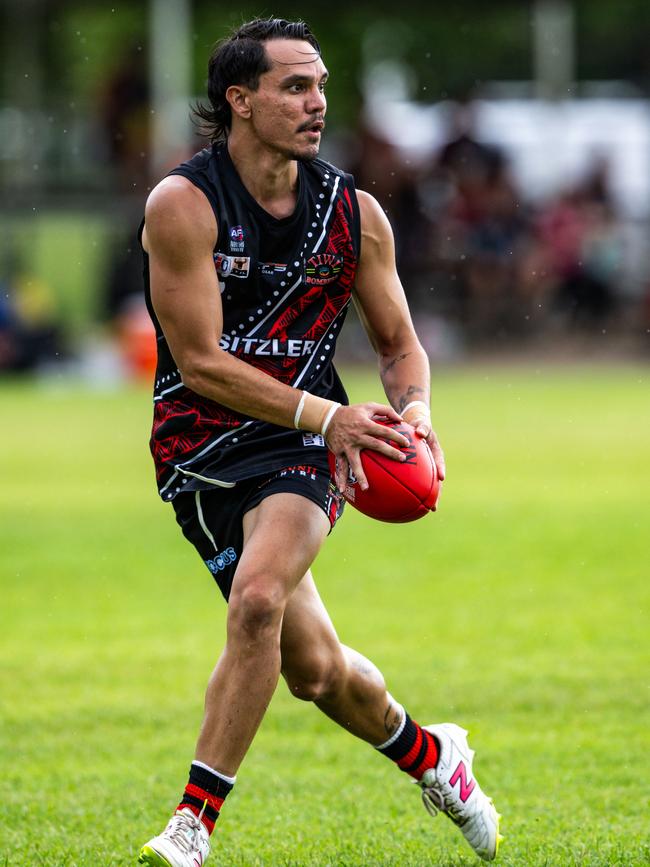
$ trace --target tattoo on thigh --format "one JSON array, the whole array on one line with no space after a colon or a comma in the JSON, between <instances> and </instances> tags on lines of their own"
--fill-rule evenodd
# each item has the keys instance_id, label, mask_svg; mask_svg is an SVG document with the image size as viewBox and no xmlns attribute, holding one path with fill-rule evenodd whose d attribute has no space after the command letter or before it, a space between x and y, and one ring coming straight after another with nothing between
<instances>
[{"instance_id":1,"label":"tattoo on thigh","mask_svg":"<svg viewBox=\"0 0 650 867\"><path fill-rule=\"evenodd\" d=\"M385 714L384 721L384 727L387 734L391 736L395 733L401 721L401 713L394 703L390 702Z\"/></svg>"}]
</instances>

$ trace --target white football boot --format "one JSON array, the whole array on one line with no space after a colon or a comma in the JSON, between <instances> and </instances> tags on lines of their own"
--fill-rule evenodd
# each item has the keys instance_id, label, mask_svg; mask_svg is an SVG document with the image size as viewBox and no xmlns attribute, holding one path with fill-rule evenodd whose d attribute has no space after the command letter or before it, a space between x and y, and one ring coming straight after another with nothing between
<instances>
[{"instance_id":1,"label":"white football boot","mask_svg":"<svg viewBox=\"0 0 650 867\"><path fill-rule=\"evenodd\" d=\"M139 854L138 863L155 867L202 867L208 857L210 850L209 834L197 815L186 807L174 814L163 832L143 846Z\"/></svg>"},{"instance_id":2,"label":"white football boot","mask_svg":"<svg viewBox=\"0 0 650 867\"><path fill-rule=\"evenodd\" d=\"M501 817L497 812L491 799L484 794L474 776L472 770L474 751L469 748L467 741L467 732L455 724L445 723L423 727L437 739L440 747L438 764L425 772L418 784L422 789L422 800L429 813L435 816L439 811L444 813L459 827L465 838L476 854L486 861L493 860L496 856L502 837L499 833L499 821Z\"/></svg>"}]
</instances>

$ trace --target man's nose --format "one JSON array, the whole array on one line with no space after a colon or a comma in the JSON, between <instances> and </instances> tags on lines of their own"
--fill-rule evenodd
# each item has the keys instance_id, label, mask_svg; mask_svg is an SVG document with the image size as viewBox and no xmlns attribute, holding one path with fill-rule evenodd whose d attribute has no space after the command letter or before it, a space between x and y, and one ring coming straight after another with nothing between
<instances>
[{"instance_id":1,"label":"man's nose","mask_svg":"<svg viewBox=\"0 0 650 867\"><path fill-rule=\"evenodd\" d=\"M323 91L318 88L309 91L308 106L309 113L318 111L320 112L324 112L326 105L326 99Z\"/></svg>"}]
</instances>

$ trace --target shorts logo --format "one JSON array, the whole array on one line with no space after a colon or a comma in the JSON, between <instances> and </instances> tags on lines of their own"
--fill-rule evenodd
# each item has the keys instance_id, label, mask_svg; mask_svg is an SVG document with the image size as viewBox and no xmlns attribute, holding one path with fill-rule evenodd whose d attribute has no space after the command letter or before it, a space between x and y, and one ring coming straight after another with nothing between
<instances>
[{"instance_id":1,"label":"shorts logo","mask_svg":"<svg viewBox=\"0 0 650 867\"><path fill-rule=\"evenodd\" d=\"M205 560L206 565L212 574L215 575L219 572L224 570L228 566L235 562L237 558L237 554L233 547L229 547L220 552L212 559Z\"/></svg>"},{"instance_id":2,"label":"shorts logo","mask_svg":"<svg viewBox=\"0 0 650 867\"><path fill-rule=\"evenodd\" d=\"M279 476L282 477L289 475L297 475L305 477L309 476L311 479L316 480L318 469L310 465L297 465L295 466L287 467L280 471Z\"/></svg>"},{"instance_id":3,"label":"shorts logo","mask_svg":"<svg viewBox=\"0 0 650 867\"><path fill-rule=\"evenodd\" d=\"M306 264L305 273L305 283L313 285L325 285L334 281L341 272L343 264L343 256L325 253L323 254L317 254L309 258Z\"/></svg>"},{"instance_id":4,"label":"shorts logo","mask_svg":"<svg viewBox=\"0 0 650 867\"><path fill-rule=\"evenodd\" d=\"M316 446L325 447L325 440L322 434L319 434L308 432L303 433L303 445L307 447L310 446Z\"/></svg>"},{"instance_id":5,"label":"shorts logo","mask_svg":"<svg viewBox=\"0 0 650 867\"><path fill-rule=\"evenodd\" d=\"M229 235L230 235L230 250L236 253L241 253L244 249L244 233L242 225L231 227Z\"/></svg>"}]
</instances>

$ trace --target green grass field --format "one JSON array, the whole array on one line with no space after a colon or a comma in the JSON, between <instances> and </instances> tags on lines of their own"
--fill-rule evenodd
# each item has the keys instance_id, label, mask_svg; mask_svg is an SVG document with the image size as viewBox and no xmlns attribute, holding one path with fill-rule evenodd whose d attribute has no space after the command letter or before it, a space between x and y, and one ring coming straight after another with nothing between
<instances>
[{"instance_id":1,"label":"green grass field","mask_svg":"<svg viewBox=\"0 0 650 867\"><path fill-rule=\"evenodd\" d=\"M394 694L421 723L452 719L470 728L477 775L503 814L502 865L638 865L650 863L649 567L650 527L649 372L644 367L544 368L475 367L443 371L433 380L436 423L448 457L448 479L438 514L405 527L375 523L349 509L316 563L315 574L342 638L379 664ZM171 510L157 500L147 446L150 406L147 389L120 394L6 383L0 387L3 424L0 463L0 865L133 865L140 845L163 827L183 788L201 714L204 684L223 643L224 607L202 562L177 531ZM314 708L290 698L282 682L218 825L212 865L468 865L478 863L446 817L428 818L407 778L369 748L340 731ZM347 372L353 399L381 396L374 376Z\"/></svg>"}]
</instances>

